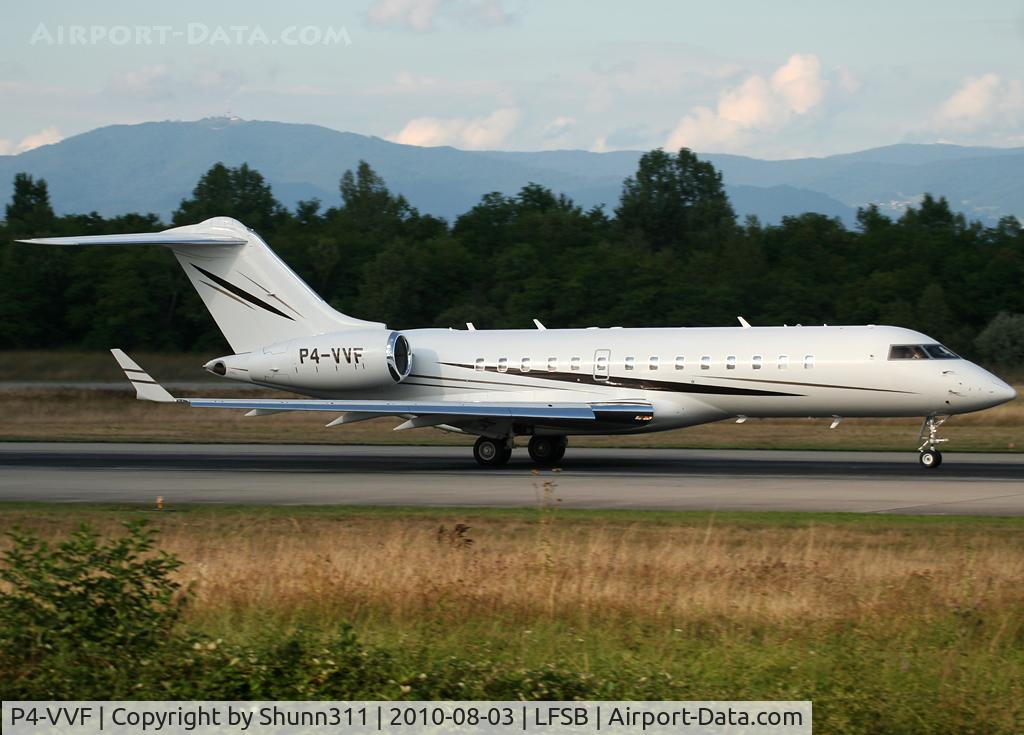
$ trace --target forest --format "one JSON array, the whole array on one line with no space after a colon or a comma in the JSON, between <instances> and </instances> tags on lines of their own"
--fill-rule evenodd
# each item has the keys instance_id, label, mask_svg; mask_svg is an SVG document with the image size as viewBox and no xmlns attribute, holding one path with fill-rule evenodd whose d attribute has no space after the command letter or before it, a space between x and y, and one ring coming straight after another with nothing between
<instances>
[{"instance_id":1,"label":"forest","mask_svg":"<svg viewBox=\"0 0 1024 735\"><path fill-rule=\"evenodd\" d=\"M427 327L530 328L535 317L549 327L734 325L739 314L755 325L893 324L922 330L963 355L994 365L1018 366L1024 358L1024 228L1013 216L987 227L954 211L944 197L928 194L897 218L886 216L874 205L860 209L852 230L837 219L809 212L768 225L751 218L739 222L716 169L685 148L673 153L657 149L645 154L610 206L584 209L565 196L532 182L515 194L485 193L474 207L451 222L417 211L400 193L392 192L367 162L340 174L337 202L301 201L292 210L280 205L263 175L248 166L212 165L166 223L149 213L55 215L45 180L18 173L0 234L0 349L105 349L113 346L164 351L228 352L227 346L173 257L160 247L58 248L16 244L18 238L152 231L223 215L235 217L259 233L301 277L339 311L399 328Z\"/></svg>"}]
</instances>

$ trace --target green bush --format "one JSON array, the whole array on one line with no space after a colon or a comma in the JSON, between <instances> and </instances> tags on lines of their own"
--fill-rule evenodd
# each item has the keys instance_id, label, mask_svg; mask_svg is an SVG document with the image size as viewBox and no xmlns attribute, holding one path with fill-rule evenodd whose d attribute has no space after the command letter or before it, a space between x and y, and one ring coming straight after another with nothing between
<instances>
[{"instance_id":1,"label":"green bush","mask_svg":"<svg viewBox=\"0 0 1024 735\"><path fill-rule=\"evenodd\" d=\"M211 698L264 699L297 699L323 697L376 699L401 696L395 665L387 652L363 646L347 622L328 634L301 629L230 642L201 635L178 624L189 595L173 577L182 564L178 558L155 549L155 532L143 522L132 522L123 536L106 540L86 525L55 546L30 534L11 532L12 546L0 559L0 688L7 697L24 699Z\"/></svg>"},{"instance_id":2,"label":"green bush","mask_svg":"<svg viewBox=\"0 0 1024 735\"><path fill-rule=\"evenodd\" d=\"M142 522L126 523L127 535L103 541L97 532L84 525L66 540L54 546L34 536L11 532L13 546L3 554L0 581L6 589L0 591L0 666L8 694L18 692L38 698L84 698L101 694L159 654L172 638L174 628L187 597L172 576L182 563L167 553L154 551L155 533Z\"/></svg>"},{"instance_id":3,"label":"green bush","mask_svg":"<svg viewBox=\"0 0 1024 735\"><path fill-rule=\"evenodd\" d=\"M303 699L389 699L398 697L401 693L394 674L395 663L387 653L361 644L350 625L342 623L335 632L323 633L301 628L242 641L227 641L194 635L183 635L163 662L161 670L148 680L147 696L172 699L298 700Z\"/></svg>"}]
</instances>

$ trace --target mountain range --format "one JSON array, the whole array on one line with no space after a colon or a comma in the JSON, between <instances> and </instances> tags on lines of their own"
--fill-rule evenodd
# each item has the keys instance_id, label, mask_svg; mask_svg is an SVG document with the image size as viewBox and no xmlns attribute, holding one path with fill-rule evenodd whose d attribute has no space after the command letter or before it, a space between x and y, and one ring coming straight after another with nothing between
<instances>
[{"instance_id":1,"label":"mountain range","mask_svg":"<svg viewBox=\"0 0 1024 735\"><path fill-rule=\"evenodd\" d=\"M170 121L106 126L13 156L0 156L0 197L9 200L14 174L23 171L47 179L54 208L59 214L96 211L105 216L134 212L155 212L166 220L207 169L217 161L233 166L244 162L264 174L277 197L286 207L316 196L328 207L339 203L338 183L341 173L365 159L384 178L391 190L402 194L421 211L451 219L475 205L483 194L494 191L512 194L531 181L568 195L585 208L603 204L610 212L618 201L623 179L635 171L641 151L591 152L579 150L528 152L468 151L447 147L417 147L314 125L208 117L198 121ZM721 170L727 191L739 216L754 214L767 224L786 216L815 211L852 223L857 207L873 203L892 215L919 201L924 192L946 197L953 208L989 225L1008 213L1024 221L1024 148L990 148L935 144L899 144L852 153L816 158L765 160L726 154L698 154Z\"/></svg>"}]
</instances>

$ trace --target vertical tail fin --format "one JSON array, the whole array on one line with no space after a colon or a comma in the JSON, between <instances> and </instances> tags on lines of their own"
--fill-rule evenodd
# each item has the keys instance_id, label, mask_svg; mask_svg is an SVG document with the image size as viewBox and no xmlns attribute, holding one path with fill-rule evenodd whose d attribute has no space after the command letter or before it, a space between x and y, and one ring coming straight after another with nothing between
<instances>
[{"instance_id":1,"label":"vertical tail fin","mask_svg":"<svg viewBox=\"0 0 1024 735\"><path fill-rule=\"evenodd\" d=\"M356 319L336 311L320 297L279 258L257 234L233 218L217 217L200 223L147 234L34 239L23 242L63 245L122 245L159 244L170 248L234 351L240 353L285 340L349 328L384 328L385 324Z\"/></svg>"}]
</instances>

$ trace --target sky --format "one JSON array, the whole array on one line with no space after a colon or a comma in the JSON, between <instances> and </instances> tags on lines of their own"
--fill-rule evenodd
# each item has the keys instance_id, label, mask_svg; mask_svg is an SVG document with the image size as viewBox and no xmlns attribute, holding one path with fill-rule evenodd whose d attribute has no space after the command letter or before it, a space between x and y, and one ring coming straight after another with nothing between
<instances>
[{"instance_id":1,"label":"sky","mask_svg":"<svg viewBox=\"0 0 1024 735\"><path fill-rule=\"evenodd\" d=\"M583 149L597 151L688 147L700 152L731 153L774 159L827 155L904 142L1024 147L1024 0L805 2L801 0L693 2L662 0L614 2L571 0L388 0L280 2L60 2L37 0L7 5L0 36L0 154L15 154L105 125L235 115L245 119L311 123L414 145L500 150Z\"/></svg>"}]
</instances>

